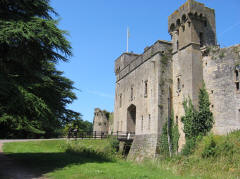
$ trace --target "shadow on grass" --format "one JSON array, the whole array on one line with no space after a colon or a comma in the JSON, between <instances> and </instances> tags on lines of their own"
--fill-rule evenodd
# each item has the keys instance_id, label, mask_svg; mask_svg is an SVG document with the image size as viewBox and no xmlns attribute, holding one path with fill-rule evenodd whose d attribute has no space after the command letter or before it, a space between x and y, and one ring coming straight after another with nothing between
<instances>
[{"instance_id":1,"label":"shadow on grass","mask_svg":"<svg viewBox=\"0 0 240 179\"><path fill-rule=\"evenodd\" d=\"M11 159L15 159L17 163L32 170L36 175L35 177L39 177L43 175L44 174L54 171L54 170L63 168L67 166L77 164L77 165L87 163L97 163L110 162L114 162L114 159L112 159L101 154L98 154L94 152L74 152L68 151L70 152L56 153L21 153L7 154L7 156L13 158Z\"/></svg>"}]
</instances>

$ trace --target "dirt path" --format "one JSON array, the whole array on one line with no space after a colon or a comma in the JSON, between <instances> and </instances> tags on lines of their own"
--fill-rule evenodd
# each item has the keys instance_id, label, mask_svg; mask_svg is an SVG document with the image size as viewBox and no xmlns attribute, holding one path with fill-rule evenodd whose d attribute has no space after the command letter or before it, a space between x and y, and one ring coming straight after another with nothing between
<instances>
[{"instance_id":1,"label":"dirt path","mask_svg":"<svg viewBox=\"0 0 240 179\"><path fill-rule=\"evenodd\" d=\"M29 141L35 141L38 139L33 139L35 140L0 140L0 178L3 179L46 179L46 178L35 173L29 169L22 166L16 161L5 155L2 150L3 143L10 142Z\"/></svg>"}]
</instances>

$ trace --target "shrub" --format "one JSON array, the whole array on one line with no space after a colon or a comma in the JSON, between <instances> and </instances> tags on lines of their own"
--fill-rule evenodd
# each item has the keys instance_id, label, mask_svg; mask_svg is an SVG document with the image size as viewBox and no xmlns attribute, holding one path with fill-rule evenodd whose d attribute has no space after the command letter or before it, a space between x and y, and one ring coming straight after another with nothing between
<instances>
[{"instance_id":1,"label":"shrub","mask_svg":"<svg viewBox=\"0 0 240 179\"><path fill-rule=\"evenodd\" d=\"M181 119L184 125L184 129L183 130L185 134L186 139L186 143L183 149L183 154L186 155L192 154L196 145L196 140L202 136L204 136L210 131L213 126L214 123L212 111L211 113L209 105L210 107L209 97L204 84L202 89L200 89L199 96L199 101L198 106L199 110L197 111L194 107L190 98L185 100L183 103L185 114Z\"/></svg>"},{"instance_id":2,"label":"shrub","mask_svg":"<svg viewBox=\"0 0 240 179\"><path fill-rule=\"evenodd\" d=\"M191 138L187 140L186 141L186 142L182 150L182 154L185 155L189 155L193 153L194 151L195 145L196 147L196 142L195 138Z\"/></svg>"},{"instance_id":3,"label":"shrub","mask_svg":"<svg viewBox=\"0 0 240 179\"><path fill-rule=\"evenodd\" d=\"M206 140L204 148L202 152L202 157L205 158L211 157L215 157L217 153L217 145L215 141L212 136L208 138L210 139L208 140Z\"/></svg>"}]
</instances>

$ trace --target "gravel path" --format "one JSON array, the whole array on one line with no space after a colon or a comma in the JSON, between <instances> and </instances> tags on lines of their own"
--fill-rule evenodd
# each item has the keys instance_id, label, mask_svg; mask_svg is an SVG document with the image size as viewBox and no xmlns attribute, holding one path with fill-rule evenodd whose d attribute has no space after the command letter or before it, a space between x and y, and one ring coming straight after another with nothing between
<instances>
[{"instance_id":1,"label":"gravel path","mask_svg":"<svg viewBox=\"0 0 240 179\"><path fill-rule=\"evenodd\" d=\"M20 164L16 161L5 155L2 151L2 147L3 143L10 142L30 141L45 140L57 140L55 139L24 139L22 140L0 140L0 179L45 179L45 177L41 176L39 175L41 174L37 174L30 170L31 169L26 168Z\"/></svg>"}]
</instances>

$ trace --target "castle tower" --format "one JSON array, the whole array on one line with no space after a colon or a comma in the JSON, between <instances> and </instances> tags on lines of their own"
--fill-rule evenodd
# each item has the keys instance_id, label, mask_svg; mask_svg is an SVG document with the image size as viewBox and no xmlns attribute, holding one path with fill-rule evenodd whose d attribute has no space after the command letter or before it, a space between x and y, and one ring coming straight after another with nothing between
<instances>
[{"instance_id":1,"label":"castle tower","mask_svg":"<svg viewBox=\"0 0 240 179\"><path fill-rule=\"evenodd\" d=\"M202 86L203 82L203 76L202 57L201 48L205 48L203 46L216 45L216 35L215 18L215 14L214 10L206 7L204 5L193 0L189 0L184 4L177 10L173 14L169 16L168 21L168 30L172 38L173 57L173 89L172 94L173 108L176 122L179 124L180 135L179 148L180 151L185 142L183 130L183 125L180 120L184 114L183 103L184 99L190 97L195 107L197 107L199 90Z\"/></svg>"}]
</instances>

